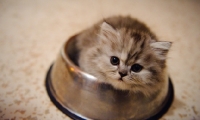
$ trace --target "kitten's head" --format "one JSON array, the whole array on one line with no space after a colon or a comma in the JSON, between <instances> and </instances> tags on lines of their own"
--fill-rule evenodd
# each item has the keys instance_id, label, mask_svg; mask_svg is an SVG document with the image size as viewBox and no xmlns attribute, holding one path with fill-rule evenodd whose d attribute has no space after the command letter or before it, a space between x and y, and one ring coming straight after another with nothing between
<instances>
[{"instance_id":1,"label":"kitten's head","mask_svg":"<svg viewBox=\"0 0 200 120\"><path fill-rule=\"evenodd\" d=\"M158 42L150 38L152 37L147 33L142 32L124 28L118 29L113 28L112 26L105 22L103 22L101 26L100 31L98 35L98 45L95 50L95 52L91 54L93 60L91 60L95 65L95 69L94 73L99 79L103 79L107 82L111 84L116 88L124 90L128 90L132 89L138 91L147 88L144 86L152 86L166 79L165 66L165 62L166 56L168 51L171 46L171 42Z\"/></svg>"}]
</instances>

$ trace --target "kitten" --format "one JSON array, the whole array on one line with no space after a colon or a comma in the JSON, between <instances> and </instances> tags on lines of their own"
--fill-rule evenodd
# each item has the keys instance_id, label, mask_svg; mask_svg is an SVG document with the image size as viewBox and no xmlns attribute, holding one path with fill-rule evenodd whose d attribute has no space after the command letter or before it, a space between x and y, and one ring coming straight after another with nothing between
<instances>
[{"instance_id":1,"label":"kitten","mask_svg":"<svg viewBox=\"0 0 200 120\"><path fill-rule=\"evenodd\" d=\"M103 20L96 24L92 27L84 31L77 37L78 40L77 47L81 50L78 63L81 69L86 72L91 74L98 78L98 80L112 85L114 88L122 90L129 90L135 92L139 92L143 93L148 96L157 91L161 89L168 86L168 78L166 68L166 56L170 47L171 47L171 42L164 42L158 41L155 35L150 31L148 27L135 19L128 17L115 16Z\"/></svg>"}]
</instances>

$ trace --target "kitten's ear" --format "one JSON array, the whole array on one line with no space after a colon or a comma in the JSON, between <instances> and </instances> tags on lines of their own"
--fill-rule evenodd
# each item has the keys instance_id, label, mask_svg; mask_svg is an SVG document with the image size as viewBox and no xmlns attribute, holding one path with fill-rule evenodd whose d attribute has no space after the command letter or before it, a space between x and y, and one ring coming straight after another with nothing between
<instances>
[{"instance_id":1,"label":"kitten's ear","mask_svg":"<svg viewBox=\"0 0 200 120\"><path fill-rule=\"evenodd\" d=\"M108 39L112 37L113 39L113 37L117 37L118 33L112 26L105 22L103 22L100 27L101 27L99 36L104 39Z\"/></svg>"},{"instance_id":2,"label":"kitten's ear","mask_svg":"<svg viewBox=\"0 0 200 120\"><path fill-rule=\"evenodd\" d=\"M172 44L172 42L168 42L161 41L157 42L154 42L150 43L150 47L151 47L158 58L163 60L166 59L166 56Z\"/></svg>"}]
</instances>

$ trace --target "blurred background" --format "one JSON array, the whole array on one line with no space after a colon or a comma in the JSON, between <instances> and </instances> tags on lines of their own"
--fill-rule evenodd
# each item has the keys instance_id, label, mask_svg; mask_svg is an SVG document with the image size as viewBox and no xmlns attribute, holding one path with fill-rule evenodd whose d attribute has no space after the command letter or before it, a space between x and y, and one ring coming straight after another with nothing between
<instances>
[{"instance_id":1,"label":"blurred background","mask_svg":"<svg viewBox=\"0 0 200 120\"><path fill-rule=\"evenodd\" d=\"M147 24L153 32L157 35L159 39L173 42L172 48L169 54L168 63L169 73L173 82L175 90L175 98L170 110L160 119L165 120L180 119L191 120L200 119L200 62L199 64L200 56L200 1L196 0L186 1L188 0L170 0L166 1L162 0L126 0L122 1L118 0L103 0L99 1L87 0L83 1L73 0L59 0L55 1L51 0L1 0L0 3L0 120L52 120L59 119L69 120L69 118L57 109L51 102L46 92L44 84L46 73L50 66L57 56L64 42L71 36L91 26L101 19L115 15L129 15L140 20Z\"/></svg>"}]
</instances>

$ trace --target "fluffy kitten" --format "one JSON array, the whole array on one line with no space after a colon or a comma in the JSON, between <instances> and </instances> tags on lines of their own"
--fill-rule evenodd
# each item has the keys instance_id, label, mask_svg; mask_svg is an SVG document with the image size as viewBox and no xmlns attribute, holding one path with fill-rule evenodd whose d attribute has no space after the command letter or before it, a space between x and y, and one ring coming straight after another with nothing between
<instances>
[{"instance_id":1,"label":"fluffy kitten","mask_svg":"<svg viewBox=\"0 0 200 120\"><path fill-rule=\"evenodd\" d=\"M91 74L98 78L98 80L112 85L114 88L122 90L129 90L135 92L141 92L146 95L150 95L163 87L167 87L168 79L166 69L166 56L170 47L171 47L171 42L164 42L158 41L155 35L142 23L130 17L124 17L118 16L105 19L96 24L92 27L84 31L77 37L78 41L77 47L81 50L78 63L81 69L86 72Z\"/></svg>"}]
</instances>

